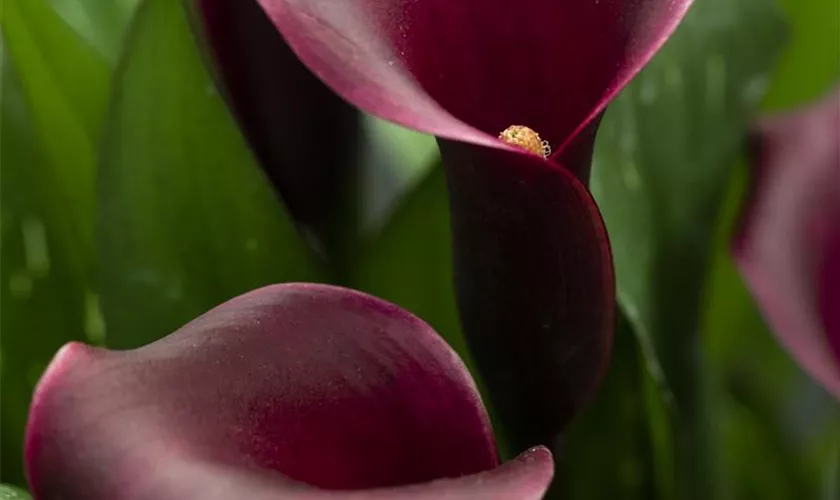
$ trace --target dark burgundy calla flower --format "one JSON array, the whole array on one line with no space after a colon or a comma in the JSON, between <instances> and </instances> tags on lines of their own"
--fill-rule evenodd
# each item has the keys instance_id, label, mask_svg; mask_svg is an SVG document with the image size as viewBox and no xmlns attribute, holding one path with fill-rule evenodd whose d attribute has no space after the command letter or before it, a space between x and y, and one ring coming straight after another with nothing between
<instances>
[{"instance_id":1,"label":"dark burgundy calla flower","mask_svg":"<svg viewBox=\"0 0 840 500\"><path fill-rule=\"evenodd\" d=\"M760 123L755 144L753 191L733 246L733 252L739 268L771 327L784 345L810 374L840 399L840 89L830 97L810 108L795 113L767 118Z\"/></svg>"},{"instance_id":2,"label":"dark burgundy calla flower","mask_svg":"<svg viewBox=\"0 0 840 500\"><path fill-rule=\"evenodd\" d=\"M541 498L553 474L551 456L545 448L533 448L500 468L490 425L474 384L460 359L425 323L393 305L361 293L324 285L290 284L263 288L232 300L203 315L166 338L136 350L117 352L70 343L57 354L36 389L26 434L26 465L29 482L37 499L93 500L336 499L501 499L524 500Z\"/></svg>"},{"instance_id":3,"label":"dark burgundy calla flower","mask_svg":"<svg viewBox=\"0 0 840 500\"><path fill-rule=\"evenodd\" d=\"M610 250L601 217L586 187L597 120L606 105L664 42L686 12L691 0L343 0L252 0L260 4L282 38L307 67L338 94L361 109L393 122L438 136L451 194L456 287L464 330L502 422L516 450L553 441L578 408L593 394L609 356L614 318L614 281ZM498 136L512 126L529 126L524 136L508 131L504 143ZM543 157L542 139L554 152ZM530 143L531 152L519 147Z\"/></svg>"}]
</instances>

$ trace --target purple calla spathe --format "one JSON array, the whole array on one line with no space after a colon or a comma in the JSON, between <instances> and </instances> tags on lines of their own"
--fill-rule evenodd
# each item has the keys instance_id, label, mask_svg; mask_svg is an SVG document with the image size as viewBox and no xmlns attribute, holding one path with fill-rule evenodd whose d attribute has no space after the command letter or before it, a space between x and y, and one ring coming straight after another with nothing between
<instances>
[{"instance_id":1,"label":"purple calla spathe","mask_svg":"<svg viewBox=\"0 0 840 500\"><path fill-rule=\"evenodd\" d=\"M609 359L615 311L614 277L608 238L598 210L586 186L597 122L606 105L655 53L683 18L692 0L422 0L249 0L259 2L282 40L315 75L350 103L367 112L438 137L451 196L456 290L463 328L494 405L514 449L555 442L570 419L594 393ZM546 158L498 140L500 133L515 124L530 127L555 151ZM221 66L228 58L223 40L213 39ZM270 51L251 43L249 50Z\"/></svg>"},{"instance_id":2,"label":"purple calla spathe","mask_svg":"<svg viewBox=\"0 0 840 500\"><path fill-rule=\"evenodd\" d=\"M840 88L829 97L807 109L793 113L764 119L757 130L755 147L753 190L733 245L733 254L743 276L774 332L806 371L840 399Z\"/></svg>"},{"instance_id":3,"label":"purple calla spathe","mask_svg":"<svg viewBox=\"0 0 840 500\"><path fill-rule=\"evenodd\" d=\"M36 390L26 434L26 468L36 499L95 500L334 499L540 499L553 474L551 455L543 448L533 449L500 467L489 421L474 384L460 359L425 323L396 306L355 291L323 285L291 284L266 287L234 299L208 312L162 340L132 351L115 352L74 343L65 346L51 363Z\"/></svg>"}]
</instances>

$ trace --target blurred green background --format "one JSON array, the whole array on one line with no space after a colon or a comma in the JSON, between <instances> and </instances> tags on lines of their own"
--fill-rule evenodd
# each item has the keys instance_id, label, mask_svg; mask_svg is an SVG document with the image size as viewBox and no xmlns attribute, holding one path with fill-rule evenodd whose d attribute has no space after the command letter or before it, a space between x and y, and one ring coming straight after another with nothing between
<instances>
[{"instance_id":1,"label":"blurred green background","mask_svg":"<svg viewBox=\"0 0 840 500\"><path fill-rule=\"evenodd\" d=\"M761 112L791 109L819 98L837 84L840 73L840 0L697 0L687 19L662 51L609 108L598 135L591 185L607 222L615 256L621 317L611 369L596 402L571 425L558 483L569 499L840 499L840 406L793 363L768 331L727 255L728 239L749 178L742 143L751 119ZM122 349L160 338L217 303L263 284L287 281L330 281L334 273L300 238L250 153L201 58L184 4L174 0L0 0L2 82L0 88L0 395L0 482L23 486L22 439L31 392L47 362L62 344L73 339ZM362 289L402 305L433 325L469 362L459 327L452 293L448 201L434 139L365 116L358 188L360 231L345 242L352 261L340 284Z\"/></svg>"}]
</instances>

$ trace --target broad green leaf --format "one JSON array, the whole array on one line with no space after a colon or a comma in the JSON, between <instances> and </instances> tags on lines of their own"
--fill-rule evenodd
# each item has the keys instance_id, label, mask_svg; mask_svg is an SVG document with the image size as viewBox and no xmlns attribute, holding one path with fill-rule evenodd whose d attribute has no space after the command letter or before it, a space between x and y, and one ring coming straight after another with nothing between
<instances>
[{"instance_id":1,"label":"broad green leaf","mask_svg":"<svg viewBox=\"0 0 840 500\"><path fill-rule=\"evenodd\" d=\"M162 337L208 309L232 297L259 286L277 282L320 280L320 269L297 234L239 134L197 52L182 2L167 0L146 0L138 8L114 84L114 95L101 164L99 226L100 273L103 311L108 327L108 345L119 347L136 346Z\"/></svg>"},{"instance_id":2,"label":"broad green leaf","mask_svg":"<svg viewBox=\"0 0 840 500\"><path fill-rule=\"evenodd\" d=\"M817 100L840 82L840 0L778 0L786 14L790 24L790 41L775 72L765 100L763 104L766 109L777 110L803 105L808 102Z\"/></svg>"},{"instance_id":3,"label":"broad green leaf","mask_svg":"<svg viewBox=\"0 0 840 500\"><path fill-rule=\"evenodd\" d=\"M32 500L32 497L25 491L16 487L4 484L0 484L0 500Z\"/></svg>"},{"instance_id":4,"label":"broad green leaf","mask_svg":"<svg viewBox=\"0 0 840 500\"><path fill-rule=\"evenodd\" d=\"M96 295L90 290L89 277L93 259L93 210L95 150L107 95L108 71L99 58L42 0L4 0L0 9L3 43L2 82L0 88L0 166L3 172L0 187L0 263L3 278L0 282L0 369L2 481L24 485L22 466L22 439L32 390L41 373L57 349L68 340L99 340L103 329L96 307Z\"/></svg>"},{"instance_id":5,"label":"broad green leaf","mask_svg":"<svg viewBox=\"0 0 840 500\"><path fill-rule=\"evenodd\" d=\"M706 402L699 334L699 323L712 237L733 156L739 151L750 116L761 98L784 37L784 28L771 0L706 0L697 2L671 40L610 107L600 128L594 160L592 187L604 215L614 250L619 301L649 354L649 363L665 376L661 382L673 397L672 418L678 491L664 493L665 498L707 498L716 496L708 468Z\"/></svg>"},{"instance_id":6,"label":"broad green leaf","mask_svg":"<svg viewBox=\"0 0 840 500\"><path fill-rule=\"evenodd\" d=\"M48 0L52 6L71 27L109 62L113 64L117 60L122 46L122 42L131 17L139 0Z\"/></svg>"},{"instance_id":7,"label":"broad green leaf","mask_svg":"<svg viewBox=\"0 0 840 500\"><path fill-rule=\"evenodd\" d=\"M564 452L558 470L559 476L553 481L563 493L560 498L572 500L652 500L655 496L655 482L652 458L652 443L647 421L649 417L645 402L646 373L642 356L627 318L621 317L615 335L611 364L593 403L579 416L566 431Z\"/></svg>"},{"instance_id":8,"label":"broad green leaf","mask_svg":"<svg viewBox=\"0 0 840 500\"><path fill-rule=\"evenodd\" d=\"M40 188L55 208L58 225L65 234L61 239L73 242L77 249L73 256L82 272L89 271L93 257L93 225L95 205L95 169L101 126L107 102L110 70L104 60L85 43L75 33L44 0L3 0L0 24L9 64L18 76L40 150L44 157Z\"/></svg>"},{"instance_id":9,"label":"broad green leaf","mask_svg":"<svg viewBox=\"0 0 840 500\"><path fill-rule=\"evenodd\" d=\"M833 500L840 497L840 425L837 426L833 441L828 447L823 459L821 462L822 466L823 479L821 487L820 500Z\"/></svg>"}]
</instances>

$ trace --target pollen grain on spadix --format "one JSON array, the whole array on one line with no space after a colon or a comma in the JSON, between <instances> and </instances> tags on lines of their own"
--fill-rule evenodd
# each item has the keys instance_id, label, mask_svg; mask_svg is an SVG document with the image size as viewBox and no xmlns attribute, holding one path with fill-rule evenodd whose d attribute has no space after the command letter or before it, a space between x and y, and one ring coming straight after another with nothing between
<instances>
[{"instance_id":1,"label":"pollen grain on spadix","mask_svg":"<svg viewBox=\"0 0 840 500\"><path fill-rule=\"evenodd\" d=\"M544 158L547 158L551 153L551 149L548 141L542 140L537 132L527 126L519 125L512 125L501 132L498 138L505 143L515 146Z\"/></svg>"}]
</instances>

